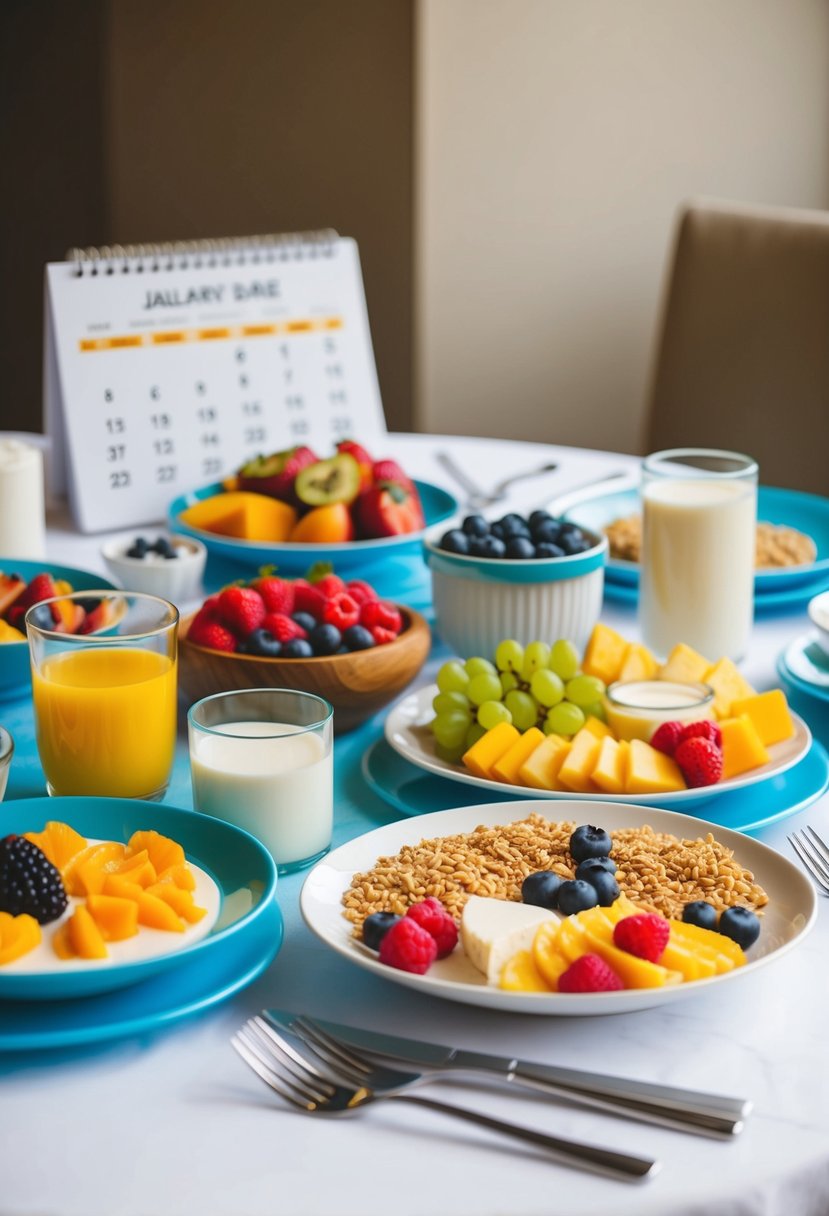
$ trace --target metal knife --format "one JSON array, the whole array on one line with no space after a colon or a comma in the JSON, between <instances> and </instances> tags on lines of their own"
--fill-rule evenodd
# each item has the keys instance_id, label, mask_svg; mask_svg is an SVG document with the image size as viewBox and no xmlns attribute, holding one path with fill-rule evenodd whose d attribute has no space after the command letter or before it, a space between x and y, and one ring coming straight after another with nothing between
<instances>
[{"instance_id":1,"label":"metal knife","mask_svg":"<svg viewBox=\"0 0 829 1216\"><path fill-rule=\"evenodd\" d=\"M565 1097L589 1107L647 1122L720 1138L730 1138L740 1133L753 1105L747 1100L619 1077L599 1074L435 1044L344 1025L304 1014L305 1019L317 1023L330 1034L371 1055L387 1061L415 1065L424 1070L446 1070L487 1074L505 1083ZM295 1014L271 1009L269 1014L289 1027Z\"/></svg>"}]
</instances>

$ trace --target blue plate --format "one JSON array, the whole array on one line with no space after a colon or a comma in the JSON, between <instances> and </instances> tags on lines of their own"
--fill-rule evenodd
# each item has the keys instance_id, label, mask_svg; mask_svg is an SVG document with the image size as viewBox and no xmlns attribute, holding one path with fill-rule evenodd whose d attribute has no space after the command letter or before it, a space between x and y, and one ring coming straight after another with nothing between
<instances>
[{"instance_id":1,"label":"blue plate","mask_svg":"<svg viewBox=\"0 0 829 1216\"><path fill-rule=\"evenodd\" d=\"M796 639L787 646L778 658L777 669L780 676L804 694L829 703L829 660L818 645L813 636L808 634Z\"/></svg>"},{"instance_id":2,"label":"blue plate","mask_svg":"<svg viewBox=\"0 0 829 1216\"><path fill-rule=\"evenodd\" d=\"M816 801L829 787L829 755L820 743L814 741L807 754L792 768L746 789L706 799L693 813L703 820L734 830L753 831L794 814ZM365 779L374 792L408 816L491 802L504 802L503 794L489 794L477 787L467 787L424 772L408 762L391 748L384 738L379 738L363 756L362 771ZM528 789L527 798L534 798L534 791ZM551 813L557 804L550 802Z\"/></svg>"},{"instance_id":3,"label":"blue plate","mask_svg":"<svg viewBox=\"0 0 829 1216\"><path fill-rule=\"evenodd\" d=\"M282 944L284 925L278 904L273 899L263 905L261 914L243 935L219 943L209 956L195 957L168 973L117 992L60 1002L17 1002L0 1004L0 1052L16 1052L78 1047L158 1031L213 1007L248 986L269 966Z\"/></svg>"},{"instance_id":4,"label":"blue plate","mask_svg":"<svg viewBox=\"0 0 829 1216\"><path fill-rule=\"evenodd\" d=\"M4 831L18 833L41 830L49 820L62 820L86 837L126 841L134 831L152 828L182 844L187 858L209 873L221 890L222 902L218 925L204 938L169 954L131 962L64 971L14 972L14 963L0 969L0 1000L62 1000L66 998L86 997L140 983L163 972L170 973L193 960L204 960L209 965L214 952L230 942L241 943L276 897L276 869L270 854L253 836L221 820L190 811L129 799L68 797L11 800L3 804ZM228 908L226 902L236 892L250 893L247 910Z\"/></svg>"},{"instance_id":5,"label":"blue plate","mask_svg":"<svg viewBox=\"0 0 829 1216\"><path fill-rule=\"evenodd\" d=\"M27 583L38 574L48 571L55 579L69 581L74 591L116 590L115 585L101 576L82 569L56 564L46 559L34 561L0 556L0 571L9 574L16 573ZM0 702L29 695L31 690L31 675L28 641L0 643Z\"/></svg>"},{"instance_id":6,"label":"blue plate","mask_svg":"<svg viewBox=\"0 0 829 1216\"><path fill-rule=\"evenodd\" d=\"M765 598L767 593L779 593L800 586L810 586L814 595L816 580L829 581L829 499L789 489L761 486L758 492L758 520L794 528L808 535L814 540L817 550L816 561L806 565L757 572L755 576L755 599ZM614 519L637 513L641 507L638 488L630 487L615 492L566 496L561 500L568 503L563 515L599 532ZM606 583L615 583L634 588L638 586L639 576L638 564L610 558L606 568Z\"/></svg>"},{"instance_id":7,"label":"blue plate","mask_svg":"<svg viewBox=\"0 0 829 1216\"><path fill-rule=\"evenodd\" d=\"M754 617L802 610L814 596L824 590L829 590L829 579L820 578L817 582L793 586L772 591L756 592L754 599ZM636 607L638 603L638 583L633 585L610 580L605 572L604 597L613 602L632 607Z\"/></svg>"}]
</instances>

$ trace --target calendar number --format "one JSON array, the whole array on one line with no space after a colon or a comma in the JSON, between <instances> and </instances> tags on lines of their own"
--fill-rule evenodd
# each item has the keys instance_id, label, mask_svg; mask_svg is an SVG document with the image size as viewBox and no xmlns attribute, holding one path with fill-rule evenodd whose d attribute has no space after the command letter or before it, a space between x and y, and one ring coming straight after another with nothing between
<instances>
[{"instance_id":1,"label":"calendar number","mask_svg":"<svg viewBox=\"0 0 829 1216\"><path fill-rule=\"evenodd\" d=\"M154 401L159 400L161 396L161 392L159 386L153 386L150 390L150 398Z\"/></svg>"},{"instance_id":2,"label":"calendar number","mask_svg":"<svg viewBox=\"0 0 829 1216\"><path fill-rule=\"evenodd\" d=\"M176 464L169 464L156 467L156 481L160 483L165 483L173 481L176 475Z\"/></svg>"},{"instance_id":3,"label":"calendar number","mask_svg":"<svg viewBox=\"0 0 829 1216\"><path fill-rule=\"evenodd\" d=\"M263 411L262 402L257 401L242 402L242 413L248 416L260 416Z\"/></svg>"},{"instance_id":4,"label":"calendar number","mask_svg":"<svg viewBox=\"0 0 829 1216\"><path fill-rule=\"evenodd\" d=\"M212 432L214 433L208 433L202 434L200 438L202 445L207 446L217 446L220 442L220 438L218 433Z\"/></svg>"},{"instance_id":5,"label":"calendar number","mask_svg":"<svg viewBox=\"0 0 829 1216\"><path fill-rule=\"evenodd\" d=\"M125 420L121 417L112 417L106 419L106 428L108 433L112 435L125 433L126 428Z\"/></svg>"},{"instance_id":6,"label":"calendar number","mask_svg":"<svg viewBox=\"0 0 829 1216\"><path fill-rule=\"evenodd\" d=\"M156 455L170 455L174 452L175 448L173 440L168 438L164 438L153 441L153 448Z\"/></svg>"},{"instance_id":7,"label":"calendar number","mask_svg":"<svg viewBox=\"0 0 829 1216\"><path fill-rule=\"evenodd\" d=\"M267 432L266 427L249 427L244 429L244 442L248 444L264 442Z\"/></svg>"},{"instance_id":8,"label":"calendar number","mask_svg":"<svg viewBox=\"0 0 829 1216\"><path fill-rule=\"evenodd\" d=\"M210 457L202 460L202 471L205 476L215 475L221 472L223 465L222 460L216 457Z\"/></svg>"},{"instance_id":9,"label":"calendar number","mask_svg":"<svg viewBox=\"0 0 829 1216\"><path fill-rule=\"evenodd\" d=\"M150 418L153 428L160 430L163 429L168 429L172 424L172 419L170 415L166 413L155 413L157 414L152 414Z\"/></svg>"},{"instance_id":10,"label":"calendar number","mask_svg":"<svg viewBox=\"0 0 829 1216\"><path fill-rule=\"evenodd\" d=\"M217 411L215 407L200 407L197 411L198 420L204 423L215 421L217 417Z\"/></svg>"},{"instance_id":11,"label":"calendar number","mask_svg":"<svg viewBox=\"0 0 829 1216\"><path fill-rule=\"evenodd\" d=\"M109 477L110 487L113 489L127 488L131 483L131 476L129 470L120 470L110 472Z\"/></svg>"},{"instance_id":12,"label":"calendar number","mask_svg":"<svg viewBox=\"0 0 829 1216\"><path fill-rule=\"evenodd\" d=\"M126 448L124 444L108 445L106 459L109 462L114 462L123 460L125 456Z\"/></svg>"},{"instance_id":13,"label":"calendar number","mask_svg":"<svg viewBox=\"0 0 829 1216\"><path fill-rule=\"evenodd\" d=\"M307 434L309 431L309 422L303 418L293 419L290 425L290 430L292 434L297 436Z\"/></svg>"}]
</instances>

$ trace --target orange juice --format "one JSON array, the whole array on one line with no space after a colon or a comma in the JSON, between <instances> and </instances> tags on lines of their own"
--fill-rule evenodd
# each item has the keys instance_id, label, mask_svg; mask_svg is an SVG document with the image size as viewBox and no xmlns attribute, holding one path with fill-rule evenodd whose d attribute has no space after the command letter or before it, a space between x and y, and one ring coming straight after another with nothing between
<instances>
[{"instance_id":1,"label":"orange juice","mask_svg":"<svg viewBox=\"0 0 829 1216\"><path fill-rule=\"evenodd\" d=\"M55 654L33 670L33 692L38 750L52 794L146 797L164 790L170 776L176 736L176 663L167 656L148 649L101 646Z\"/></svg>"}]
</instances>

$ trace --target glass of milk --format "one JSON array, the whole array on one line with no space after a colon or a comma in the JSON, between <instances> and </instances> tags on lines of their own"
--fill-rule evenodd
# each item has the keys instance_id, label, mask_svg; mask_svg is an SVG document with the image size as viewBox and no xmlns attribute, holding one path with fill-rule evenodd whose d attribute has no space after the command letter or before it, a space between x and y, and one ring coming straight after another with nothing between
<instances>
[{"instance_id":1,"label":"glass of milk","mask_svg":"<svg viewBox=\"0 0 829 1216\"><path fill-rule=\"evenodd\" d=\"M219 693L196 702L187 713L194 809L224 820L253 834L268 848L281 875L310 866L330 849L333 821L333 708L326 700L313 694L292 690L266 688Z\"/></svg>"},{"instance_id":2,"label":"glass of milk","mask_svg":"<svg viewBox=\"0 0 829 1216\"><path fill-rule=\"evenodd\" d=\"M686 643L714 663L725 656L738 661L745 653L752 625L758 468L753 458L727 451L686 448L659 452L644 459L642 484L643 526L640 585L640 616L644 641L662 658L679 642Z\"/></svg>"}]
</instances>

